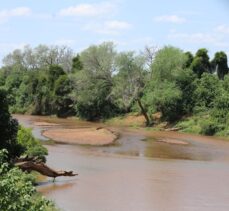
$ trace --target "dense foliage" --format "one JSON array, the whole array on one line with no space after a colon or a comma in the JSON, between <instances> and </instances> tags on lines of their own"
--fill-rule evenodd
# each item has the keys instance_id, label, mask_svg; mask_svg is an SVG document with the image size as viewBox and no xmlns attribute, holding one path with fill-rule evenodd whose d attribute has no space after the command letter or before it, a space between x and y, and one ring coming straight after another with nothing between
<instances>
[{"instance_id":1,"label":"dense foliage","mask_svg":"<svg viewBox=\"0 0 229 211\"><path fill-rule=\"evenodd\" d=\"M0 144L0 149L5 149L8 151L10 160L11 159L13 159L22 155L35 156L39 158L44 161L45 159L45 155L47 155L47 151L45 147L42 146L40 142L33 137L30 129L23 128L22 126L19 126L17 120L11 117L11 115L9 112L9 101L8 97L7 92L6 90L0 89Z\"/></svg>"},{"instance_id":2,"label":"dense foliage","mask_svg":"<svg viewBox=\"0 0 229 211\"><path fill-rule=\"evenodd\" d=\"M15 157L20 155L24 151L24 147L19 144L18 145L17 138L18 124L17 120L12 118L8 110L8 105L7 92L4 90L0 89L0 149L7 149L11 157Z\"/></svg>"},{"instance_id":3,"label":"dense foliage","mask_svg":"<svg viewBox=\"0 0 229 211\"><path fill-rule=\"evenodd\" d=\"M48 155L48 152L46 148L42 145L40 141L35 138L33 136L30 128L25 128L21 126L20 126L18 131L17 140L20 145L25 148L25 150L23 154L26 156L32 157L36 157L40 160L42 161L46 161L45 156Z\"/></svg>"},{"instance_id":4,"label":"dense foliage","mask_svg":"<svg viewBox=\"0 0 229 211\"><path fill-rule=\"evenodd\" d=\"M55 47L39 46L33 49L27 46L24 50L16 50L5 57L0 73L0 85L9 92L8 98L11 104L10 109L15 112L45 115L55 114L61 117L75 115L90 120L96 120L136 111L144 115L147 125L154 124L153 112L161 112L161 119L172 123L182 120L179 124L184 131L190 129L194 123L197 132L207 134L227 134L228 123L226 119L229 110L227 102L229 87L227 56L223 51L217 52L211 61L206 48L200 48L195 55L171 46L166 46L158 50L148 47L138 54L134 52L117 52L113 43L107 42L98 45L93 45L74 56L71 50L61 47Z\"/></svg>"},{"instance_id":5,"label":"dense foliage","mask_svg":"<svg viewBox=\"0 0 229 211\"><path fill-rule=\"evenodd\" d=\"M22 171L15 167L12 168L7 161L7 150L0 150L0 210L9 211L35 211L40 210L44 211L55 210L53 203L47 200L42 196L37 193L35 187L33 186L34 178L29 174L23 173Z\"/></svg>"},{"instance_id":6,"label":"dense foliage","mask_svg":"<svg viewBox=\"0 0 229 211\"><path fill-rule=\"evenodd\" d=\"M30 130L19 126L17 120L12 118L9 112L8 107L9 100L8 99L6 90L0 89L0 157L0 210L9 211L20 211L29 210L33 211L38 210L56 210L53 204L37 193L35 187L33 186L34 178L30 174L24 173L20 170L14 166L14 159L24 154L32 157L36 156L44 161L47 154L47 150L42 146L40 142L33 137Z\"/></svg>"}]
</instances>

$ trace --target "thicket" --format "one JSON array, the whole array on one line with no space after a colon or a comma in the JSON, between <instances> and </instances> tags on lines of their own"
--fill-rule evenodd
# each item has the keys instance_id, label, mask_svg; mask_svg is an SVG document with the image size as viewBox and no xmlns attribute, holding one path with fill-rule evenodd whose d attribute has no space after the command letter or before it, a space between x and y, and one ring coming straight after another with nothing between
<instances>
[{"instance_id":1,"label":"thicket","mask_svg":"<svg viewBox=\"0 0 229 211\"><path fill-rule=\"evenodd\" d=\"M0 210L9 211L22 211L26 210L30 211L38 210L42 210L46 211L51 210L55 210L54 204L37 193L35 187L33 186L34 178L30 174L24 173L16 167L14 167L14 160L18 157L23 155L28 156L37 157L44 160L47 153L47 150L42 146L40 142L33 137L30 130L25 128L19 127L17 120L11 117L8 108L8 98L7 91L0 89L0 157Z\"/></svg>"},{"instance_id":2,"label":"thicket","mask_svg":"<svg viewBox=\"0 0 229 211\"><path fill-rule=\"evenodd\" d=\"M166 46L158 50L148 47L142 52L138 53L130 51L126 52L117 52L113 43L108 42L98 45L92 45L75 56L70 49L59 47L39 47L32 49L27 46L24 50L16 50L7 56L3 61L4 66L0 69L0 85L7 90L11 104L10 108L12 112L45 115L55 114L62 117L75 115L88 120L95 120L107 118L136 111L144 115L147 125L151 125L155 122L151 115L155 112L161 112L163 121L174 122L179 121L179 125L185 131L192 128L192 123L197 132L210 135L215 134L228 134L228 97L229 85L227 55L223 52L216 52L214 58L210 60L207 49L199 49L194 56L191 52L184 52L180 49L170 46ZM202 117L199 120L191 121L194 116ZM54 49L63 49L57 50L53 54Z\"/></svg>"}]
</instances>

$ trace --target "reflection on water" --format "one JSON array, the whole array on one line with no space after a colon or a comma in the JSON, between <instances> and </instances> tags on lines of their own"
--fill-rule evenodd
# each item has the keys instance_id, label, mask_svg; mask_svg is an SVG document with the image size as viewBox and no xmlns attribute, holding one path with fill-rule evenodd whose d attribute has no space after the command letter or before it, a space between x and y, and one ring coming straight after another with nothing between
<instances>
[{"instance_id":1,"label":"reflection on water","mask_svg":"<svg viewBox=\"0 0 229 211\"><path fill-rule=\"evenodd\" d=\"M123 128L115 128L122 134L117 144L107 147L98 147L70 145L53 145L47 146L49 150L48 163L51 167L61 169L72 170L80 174L75 178L59 177L55 183L52 183L52 179L48 179L39 185L38 190L48 197L54 200L61 209L71 211L77 210L88 211L111 211L115 210L124 211L130 210L135 211L206 211L229 211L229 145L227 142L207 137L195 136L184 134L164 132L151 132L133 131ZM60 124L64 127L84 127L95 126L91 123L77 122L74 120L66 120L50 118L31 117L26 116L23 121L31 122L36 121L47 121ZM181 140L188 143L187 145L172 144L157 141L157 139L168 139ZM36 126L34 130L40 131L42 129Z\"/></svg>"},{"instance_id":2,"label":"reflection on water","mask_svg":"<svg viewBox=\"0 0 229 211\"><path fill-rule=\"evenodd\" d=\"M79 173L79 177L70 186L68 178L57 178L57 182L62 182L67 184L67 188L62 188L55 184L50 183L46 186L39 187L39 190L47 196L56 201L59 206L65 210L77 210L102 211L111 210L156 211L167 210L171 211L212 210L229 210L229 194L228 190L229 180L229 165L215 162L197 161L171 160L166 159L162 160L142 159L123 157L117 157L92 154L86 151L79 150L77 146L62 145L48 146L50 154L48 160L48 164L54 167L71 169Z\"/></svg>"},{"instance_id":3,"label":"reflection on water","mask_svg":"<svg viewBox=\"0 0 229 211\"><path fill-rule=\"evenodd\" d=\"M64 190L64 191L69 188L71 188L76 184L75 180L63 181L58 181L58 180L54 182L51 180L47 181L46 181L38 183L39 188L42 189L42 193L47 195L52 193L54 191L59 191Z\"/></svg>"}]
</instances>

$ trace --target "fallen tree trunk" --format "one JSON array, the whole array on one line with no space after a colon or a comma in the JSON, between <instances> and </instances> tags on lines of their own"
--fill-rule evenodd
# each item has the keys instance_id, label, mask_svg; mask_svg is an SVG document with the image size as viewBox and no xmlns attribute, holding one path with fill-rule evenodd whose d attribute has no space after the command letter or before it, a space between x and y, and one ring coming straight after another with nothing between
<instances>
[{"instance_id":1,"label":"fallen tree trunk","mask_svg":"<svg viewBox=\"0 0 229 211\"><path fill-rule=\"evenodd\" d=\"M64 170L57 171L49 167L45 164L42 162L32 160L34 159L29 158L25 158L23 159L18 159L15 163L16 167L17 166L24 171L31 172L32 170L35 171L39 172L41 174L46 176L55 178L61 176L75 176L79 174L73 173L73 171L62 171Z\"/></svg>"}]
</instances>

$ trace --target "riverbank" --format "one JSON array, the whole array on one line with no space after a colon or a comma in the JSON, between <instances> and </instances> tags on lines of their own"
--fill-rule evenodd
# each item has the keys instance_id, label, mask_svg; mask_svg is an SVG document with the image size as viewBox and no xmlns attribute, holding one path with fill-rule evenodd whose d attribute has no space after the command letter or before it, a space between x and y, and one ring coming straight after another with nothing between
<instances>
[{"instance_id":1,"label":"riverbank","mask_svg":"<svg viewBox=\"0 0 229 211\"><path fill-rule=\"evenodd\" d=\"M145 120L143 115L133 114L127 114L123 116L114 117L105 121L105 124L109 126L119 126L133 128L138 128L138 129L142 128L148 131L166 131L164 132L175 131L181 133L197 135L208 136L213 137L218 139L229 140L229 127L226 126L222 128L222 125L219 125L211 120L209 115L204 113L202 114L189 116L181 118L180 120L172 123L167 122L160 119L161 117L160 113L155 113L153 116L154 122L153 126L149 127L145 127Z\"/></svg>"},{"instance_id":2,"label":"riverbank","mask_svg":"<svg viewBox=\"0 0 229 211\"><path fill-rule=\"evenodd\" d=\"M14 115L15 118L19 118L21 122L22 122L29 127L36 127L38 131L34 132L38 135L41 134L40 138L43 140L45 135L46 139L51 139L57 143L69 144L92 145L99 146L110 145L114 144L118 138L120 134L117 128L128 129L134 131L143 135L158 137L157 141L170 144L181 145L188 145L187 141L178 141L173 140L173 136L175 131L180 133L179 137L180 136L185 136L185 134L194 136L199 137L203 135L200 129L200 124L195 124L196 120L194 119L198 118L198 122L200 118L194 116L185 118L173 124L169 124L168 122L164 122L160 121L160 116L158 112L157 115L154 115L156 122L153 127L145 127L145 120L142 115L134 114L133 113L122 116L111 118L103 122L90 122L81 120L75 117L62 118L58 118L54 116L29 116L29 122L27 115ZM216 135L208 136L210 140L211 139L224 140L228 140L228 135L216 134ZM161 139L161 134L167 134Z\"/></svg>"}]
</instances>

